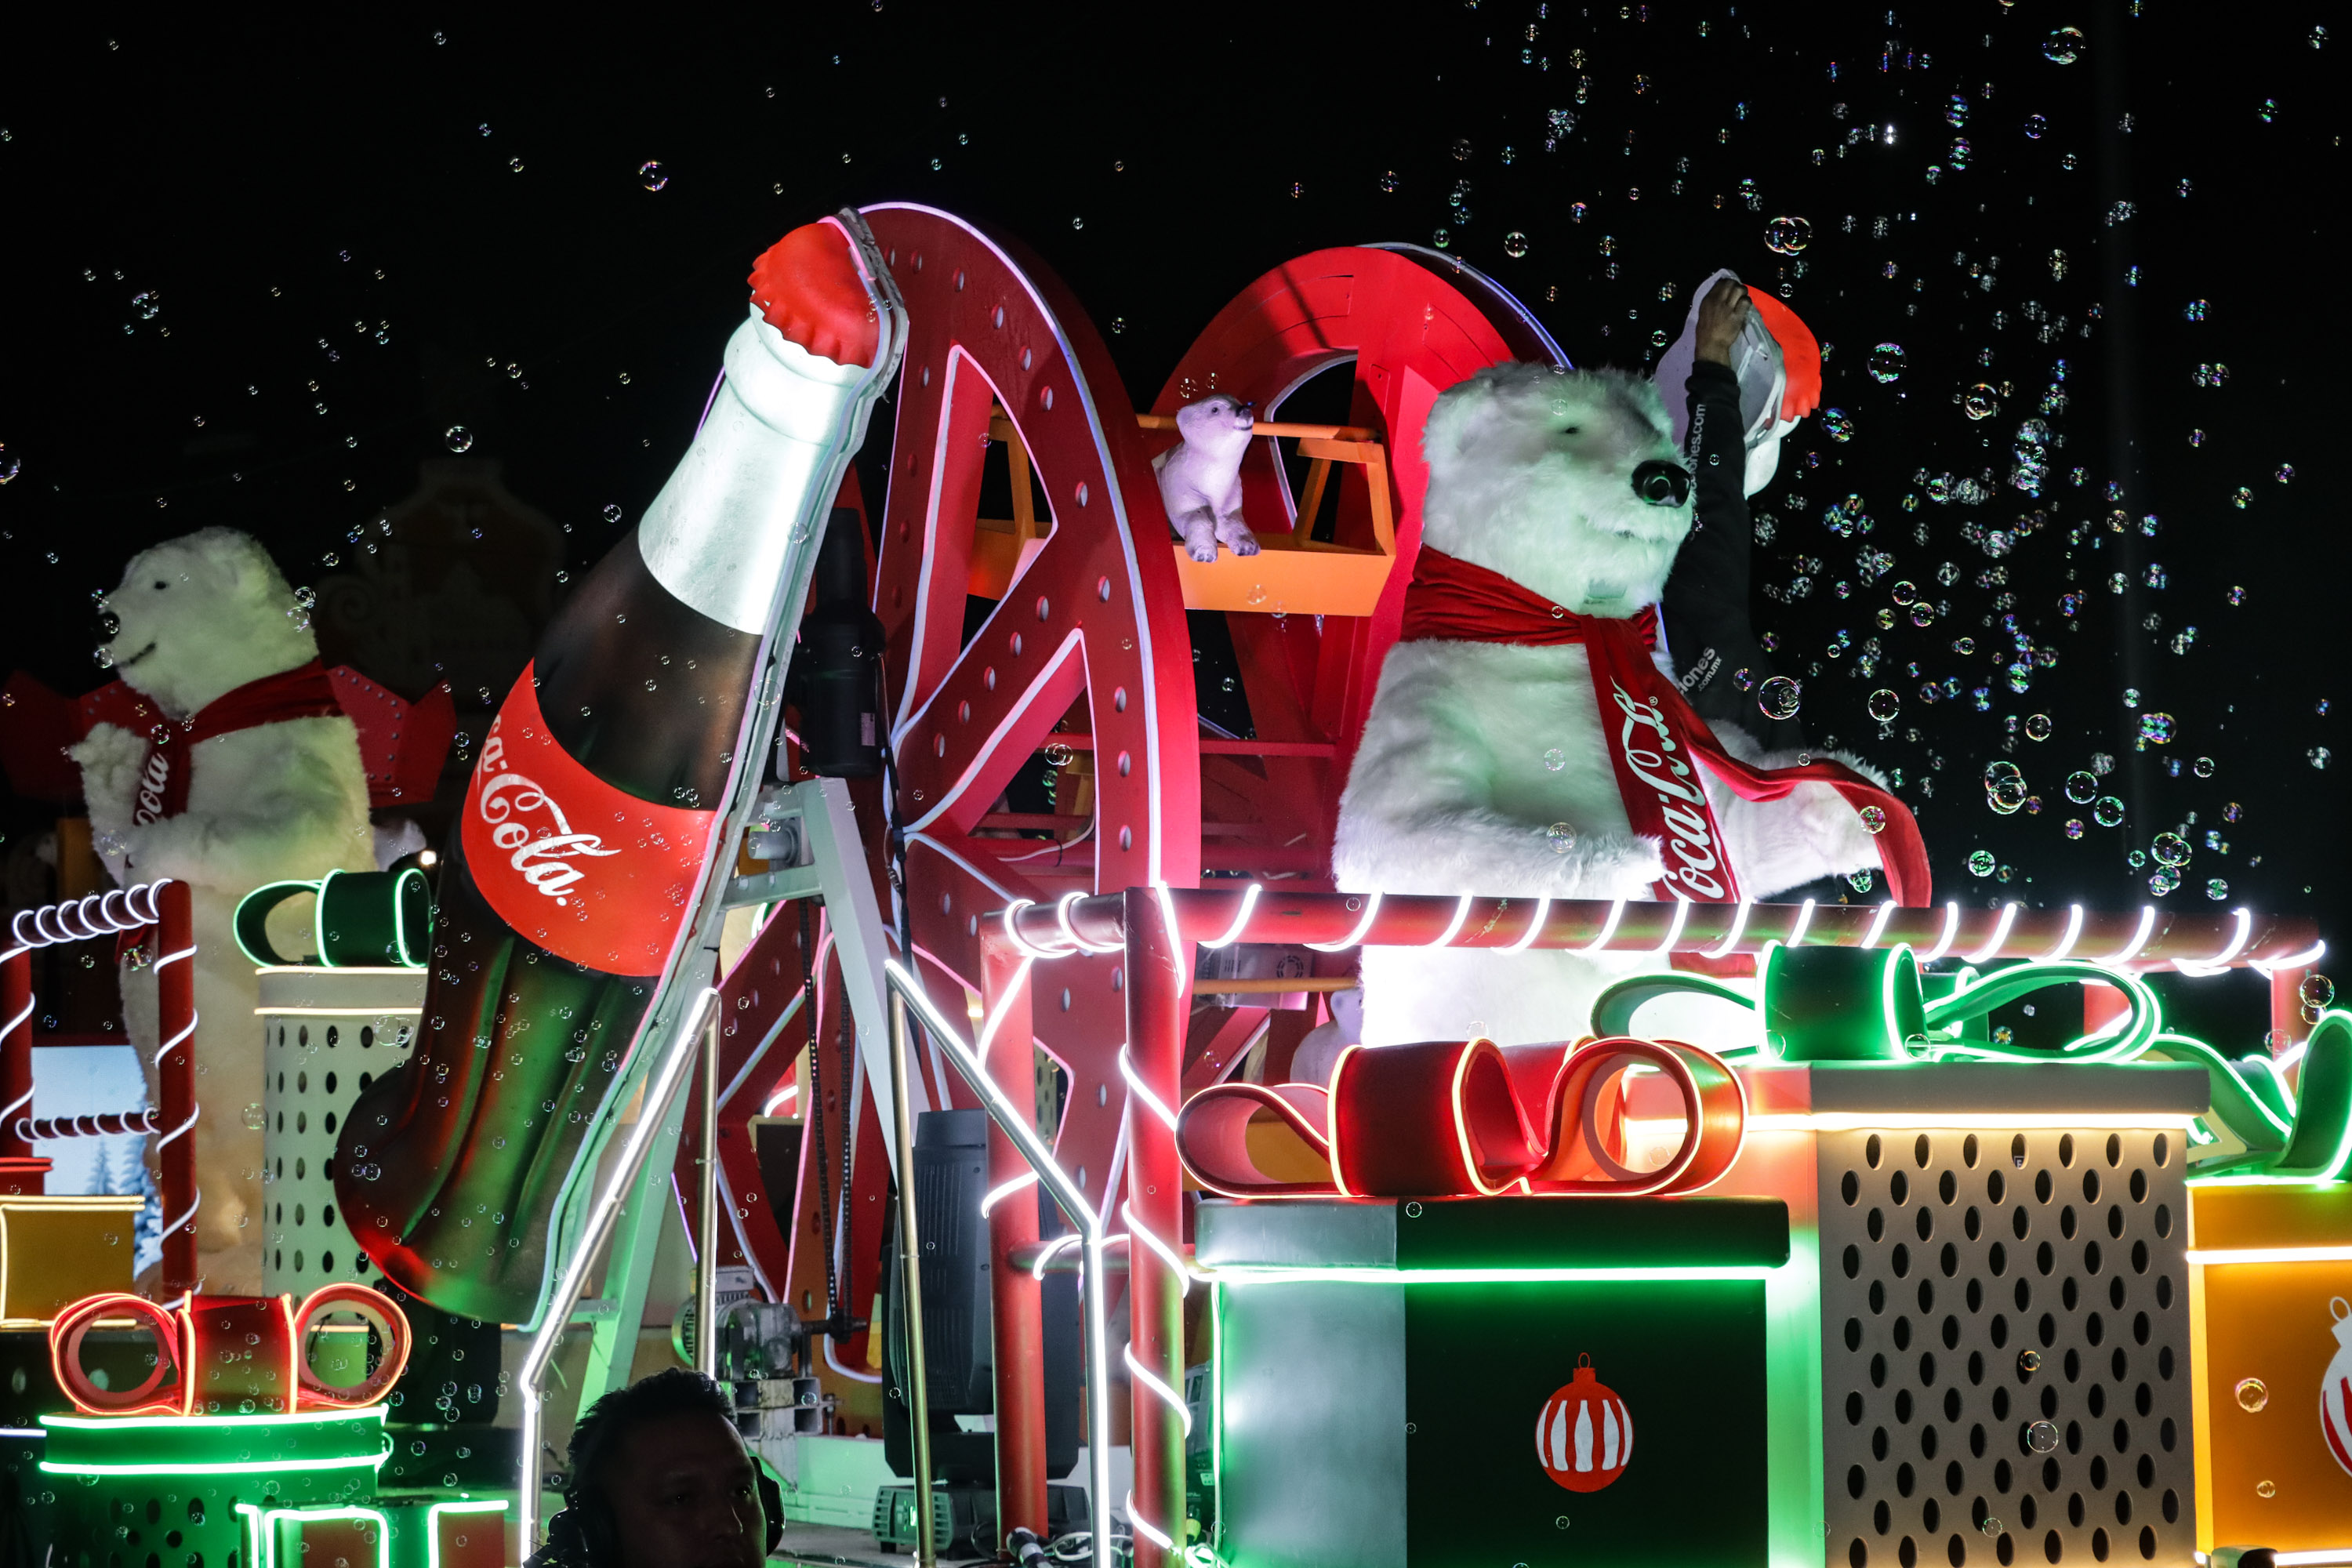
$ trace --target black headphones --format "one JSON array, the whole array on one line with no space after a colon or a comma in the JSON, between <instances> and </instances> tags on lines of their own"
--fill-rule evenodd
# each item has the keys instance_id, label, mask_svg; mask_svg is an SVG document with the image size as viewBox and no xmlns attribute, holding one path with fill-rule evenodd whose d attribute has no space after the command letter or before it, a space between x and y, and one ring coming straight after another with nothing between
<instances>
[{"instance_id":1,"label":"black headphones","mask_svg":"<svg viewBox=\"0 0 2352 1568\"><path fill-rule=\"evenodd\" d=\"M582 1479L590 1469L583 1465L575 1478L569 1478L564 1508L547 1521L547 1542L529 1560L532 1568L620 1568L617 1531L608 1505L598 1489ZM763 1458L752 1455L756 1484L765 1522L764 1554L772 1556L781 1547L784 1528L782 1489Z\"/></svg>"}]
</instances>

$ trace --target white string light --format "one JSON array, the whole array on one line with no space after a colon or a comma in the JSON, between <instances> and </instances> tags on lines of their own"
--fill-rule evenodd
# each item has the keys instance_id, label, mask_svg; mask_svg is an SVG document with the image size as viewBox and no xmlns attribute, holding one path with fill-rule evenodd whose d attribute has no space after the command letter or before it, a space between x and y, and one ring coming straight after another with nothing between
<instances>
[{"instance_id":1,"label":"white string light","mask_svg":"<svg viewBox=\"0 0 2352 1568\"><path fill-rule=\"evenodd\" d=\"M1883 937L1885 930L1897 908L1894 900L1890 898L1880 905L1861 947L1864 951L1873 950Z\"/></svg>"},{"instance_id":2,"label":"white string light","mask_svg":"<svg viewBox=\"0 0 2352 1568\"><path fill-rule=\"evenodd\" d=\"M1611 911L1601 931L1592 942L1580 951L1585 953L1596 953L1603 950L1613 934L1625 909L1627 900L1621 898L1613 901Z\"/></svg>"},{"instance_id":3,"label":"white string light","mask_svg":"<svg viewBox=\"0 0 2352 1568\"><path fill-rule=\"evenodd\" d=\"M2125 946L2101 962L2113 965L2119 965L2128 962L2139 952L2150 937L2156 919L2156 910L2153 905L2143 905L2139 924L2134 935Z\"/></svg>"},{"instance_id":4,"label":"white string light","mask_svg":"<svg viewBox=\"0 0 2352 1568\"><path fill-rule=\"evenodd\" d=\"M1033 942L1018 930L1016 917L1021 910L1034 906L1034 900L1018 898L1002 911L1003 929L1009 942L1026 959L1032 962L1063 956L1060 951Z\"/></svg>"},{"instance_id":5,"label":"white string light","mask_svg":"<svg viewBox=\"0 0 2352 1568\"><path fill-rule=\"evenodd\" d=\"M1071 918L1072 906L1087 895L1082 891L1071 891L1057 901L1055 908L1056 920L1060 930L1075 949L1097 954L1124 952L1124 942L1107 944L1091 943L1076 930Z\"/></svg>"},{"instance_id":6,"label":"white string light","mask_svg":"<svg viewBox=\"0 0 2352 1568\"><path fill-rule=\"evenodd\" d=\"M1062 1252L1083 1243L1084 1237L1077 1232L1067 1232L1044 1243L1037 1258L1034 1260L1030 1270L1034 1280L1042 1281L1052 1259Z\"/></svg>"},{"instance_id":7,"label":"white string light","mask_svg":"<svg viewBox=\"0 0 2352 1568\"><path fill-rule=\"evenodd\" d=\"M1002 1201L1035 1184L1038 1177L1034 1170L1024 1170L1022 1173L992 1189L982 1197L980 1206L980 1214L984 1218Z\"/></svg>"},{"instance_id":8,"label":"white string light","mask_svg":"<svg viewBox=\"0 0 2352 1568\"><path fill-rule=\"evenodd\" d=\"M1432 948L1443 948L1450 945L1465 922L1474 899L1472 895L1465 894L1460 896L1454 914L1442 933L1434 940L1423 945Z\"/></svg>"},{"instance_id":9,"label":"white string light","mask_svg":"<svg viewBox=\"0 0 2352 1568\"><path fill-rule=\"evenodd\" d=\"M1809 898L1804 900L1788 935L1783 943L1785 947L1794 948L1800 944L1809 926L1816 907L1816 901Z\"/></svg>"},{"instance_id":10,"label":"white string light","mask_svg":"<svg viewBox=\"0 0 2352 1568\"><path fill-rule=\"evenodd\" d=\"M2227 969L2247 944L2252 933L2252 916L2249 909L2242 906L2232 912L2236 922L2233 936L2213 958L2204 961L2175 960L2175 969L2185 974L2201 977L2216 974Z\"/></svg>"},{"instance_id":11,"label":"white string light","mask_svg":"<svg viewBox=\"0 0 2352 1568\"><path fill-rule=\"evenodd\" d=\"M1125 1496L1125 1505L1131 1527L1164 1552L1173 1551L1173 1540L1143 1518L1136 1509L1133 1493L1131 1489Z\"/></svg>"},{"instance_id":12,"label":"white string light","mask_svg":"<svg viewBox=\"0 0 2352 1568\"><path fill-rule=\"evenodd\" d=\"M1955 901L1947 903L1945 924L1938 942L1933 949L1919 956L1918 961L1923 966L1942 958L1950 949L1957 937L1960 922L1960 906Z\"/></svg>"},{"instance_id":13,"label":"white string light","mask_svg":"<svg viewBox=\"0 0 2352 1568\"><path fill-rule=\"evenodd\" d=\"M1729 955L1740 940L1753 906L1753 900L1742 898L1737 907L1734 921L1727 935L1713 948L1705 951L1703 956L1711 959L1719 959Z\"/></svg>"},{"instance_id":14,"label":"white string light","mask_svg":"<svg viewBox=\"0 0 2352 1568\"><path fill-rule=\"evenodd\" d=\"M1551 900L1548 896L1539 898L1527 929L1520 936L1499 951L1507 952L1525 952L1540 934L1547 920Z\"/></svg>"},{"instance_id":15,"label":"white string light","mask_svg":"<svg viewBox=\"0 0 2352 1568\"><path fill-rule=\"evenodd\" d=\"M1121 1200L1120 1215L1129 1227L1130 1233L1159 1257L1179 1281L1180 1298L1189 1295L1190 1269L1186 1259L1164 1239L1139 1220L1128 1202Z\"/></svg>"},{"instance_id":16,"label":"white string light","mask_svg":"<svg viewBox=\"0 0 2352 1568\"><path fill-rule=\"evenodd\" d=\"M1654 955L1662 955L1672 952L1687 921L1693 901L1678 896L1675 913L1666 934L1658 946L1651 952Z\"/></svg>"},{"instance_id":17,"label":"white string light","mask_svg":"<svg viewBox=\"0 0 2352 1568\"><path fill-rule=\"evenodd\" d=\"M1129 1090L1173 1133L1177 1125L1176 1115L1144 1082L1133 1068L1128 1047L1123 1045L1120 1048L1118 1059L1120 1073Z\"/></svg>"},{"instance_id":18,"label":"white string light","mask_svg":"<svg viewBox=\"0 0 2352 1568\"><path fill-rule=\"evenodd\" d=\"M2015 921L2020 907L2020 902L2013 900L2005 905L1992 932L1983 945L1974 952L1965 956L1962 962L1971 963L1987 962L1999 955Z\"/></svg>"},{"instance_id":19,"label":"white string light","mask_svg":"<svg viewBox=\"0 0 2352 1568\"><path fill-rule=\"evenodd\" d=\"M1136 1357L1130 1342L1122 1348L1123 1359L1132 1379L1173 1409L1181 1417L1184 1432L1189 1436L1192 1426L1191 1412L1181 1395Z\"/></svg>"},{"instance_id":20,"label":"white string light","mask_svg":"<svg viewBox=\"0 0 2352 1568\"><path fill-rule=\"evenodd\" d=\"M2250 961L2250 966L2261 972L2268 978L2276 971L2299 969L2316 963L2327 952L2327 945L2323 940L2301 952L2259 961Z\"/></svg>"},{"instance_id":21,"label":"white string light","mask_svg":"<svg viewBox=\"0 0 2352 1568\"><path fill-rule=\"evenodd\" d=\"M2084 912L2082 904L2071 905L2068 924L2061 940L2043 958L2042 962L2055 962L2064 959L2071 952L2079 937L2084 920Z\"/></svg>"},{"instance_id":22,"label":"white string light","mask_svg":"<svg viewBox=\"0 0 2352 1568\"><path fill-rule=\"evenodd\" d=\"M1371 928L1377 916L1382 895L1376 891L1363 896L1360 918L1348 936L1336 942L1309 942L1303 944L1316 951L1329 952L1340 952L1359 946L1366 934Z\"/></svg>"},{"instance_id":23,"label":"white string light","mask_svg":"<svg viewBox=\"0 0 2352 1568\"><path fill-rule=\"evenodd\" d=\"M1262 889L1257 882L1251 882L1244 890L1238 911L1225 931L1215 939L1202 938L1199 945L1213 950L1218 950L1227 946L1238 940L1247 926ZM1171 917L1171 938L1176 935L1172 901L1163 882L1161 889Z\"/></svg>"}]
</instances>

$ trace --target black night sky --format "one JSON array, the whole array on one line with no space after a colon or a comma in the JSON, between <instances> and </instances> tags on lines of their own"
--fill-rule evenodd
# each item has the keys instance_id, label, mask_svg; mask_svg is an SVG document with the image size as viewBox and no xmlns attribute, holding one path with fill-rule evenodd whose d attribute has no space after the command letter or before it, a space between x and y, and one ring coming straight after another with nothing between
<instances>
[{"instance_id":1,"label":"black night sky","mask_svg":"<svg viewBox=\"0 0 2352 1568\"><path fill-rule=\"evenodd\" d=\"M463 426L517 499L559 523L570 572L593 563L652 497L695 426L754 255L786 229L845 203L919 198L1020 237L1087 302L1141 404L1208 317L1252 277L1305 249L1381 238L1444 245L1517 291L1580 363L1638 364L1680 326L1691 285L1720 265L1783 295L1830 347L1824 402L1845 418L1808 420L1762 496L1757 615L1805 688L1804 723L1901 773L1948 896L2126 907L2147 900L2154 836L2178 830L2193 850L2168 903L2308 911L2347 941L2341 503L2326 503L2343 418L2343 29L2315 3L2221 12L2179 0L1964 0L1931 5L1541 5L1526 0L1135 11L827 0L736 15L400 9L297 24L75 11L17 18L0 66L0 597L8 660L69 694L99 684L91 598L142 544L213 523L259 533L298 585L324 579ZM2121 826L2067 799L2065 778L2105 756ZM1982 783L1990 762L2018 765L2033 799L1999 816ZM19 799L4 824L15 841L58 808ZM1801 251L1767 247L1775 218L1810 226ZM1865 709L1879 689L1901 704L1885 735ZM1871 374L1878 344L1901 345L1898 379Z\"/></svg>"}]
</instances>

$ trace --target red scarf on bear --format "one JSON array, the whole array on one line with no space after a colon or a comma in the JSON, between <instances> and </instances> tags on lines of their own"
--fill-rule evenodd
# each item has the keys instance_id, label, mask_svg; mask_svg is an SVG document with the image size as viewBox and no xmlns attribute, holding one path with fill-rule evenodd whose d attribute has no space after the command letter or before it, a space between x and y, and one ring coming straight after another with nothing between
<instances>
[{"instance_id":1,"label":"red scarf on bear","mask_svg":"<svg viewBox=\"0 0 2352 1568\"><path fill-rule=\"evenodd\" d=\"M216 698L180 725L160 721L148 731L148 745L139 780L132 820L141 826L183 814L187 809L193 749L198 742L234 731L296 719L344 716L322 662L315 659L300 667L248 682Z\"/></svg>"},{"instance_id":2,"label":"red scarf on bear","mask_svg":"<svg viewBox=\"0 0 2352 1568\"><path fill-rule=\"evenodd\" d=\"M1741 898L1722 835L1693 764L1702 765L1744 800L1782 799L1801 783L1827 783L1858 810L1875 805L1885 816L1876 841L1891 894L1898 905L1925 906L1932 886L1924 846L1910 809L1853 771L1827 759L1770 771L1754 767L1731 755L1649 656L1658 638L1654 607L1625 619L1579 616L1497 573L1426 547L1420 550L1404 604L1401 641L1451 640L1543 647L1584 645L1605 734L1612 713L1620 719L1607 748L1633 832L1660 840L1668 869L1655 887L1656 898L1731 902Z\"/></svg>"}]
</instances>

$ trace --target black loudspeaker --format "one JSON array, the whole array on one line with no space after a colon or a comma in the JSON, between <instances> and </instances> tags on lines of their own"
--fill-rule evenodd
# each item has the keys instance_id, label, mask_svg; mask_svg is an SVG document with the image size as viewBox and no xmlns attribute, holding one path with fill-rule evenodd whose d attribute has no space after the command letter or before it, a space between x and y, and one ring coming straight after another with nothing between
<instances>
[{"instance_id":1,"label":"black loudspeaker","mask_svg":"<svg viewBox=\"0 0 2352 1568\"><path fill-rule=\"evenodd\" d=\"M993 1486L995 1438L991 1431L963 1431L955 1417L993 1414L992 1330L987 1222L979 1210L987 1188L987 1116L981 1110L929 1111L917 1118L914 1156L918 1228L923 1249L921 1282L933 1481ZM1080 1309L1076 1274L1048 1274L1041 1286L1042 1331L1038 1350L1044 1371L1048 1474L1066 1474L1076 1465L1080 1438ZM896 1205L885 1237L885 1459L896 1476L913 1477L913 1445ZM1070 1230L1042 1187L1034 1194L1043 1239Z\"/></svg>"}]
</instances>

